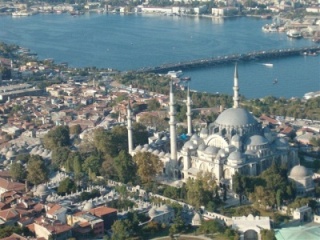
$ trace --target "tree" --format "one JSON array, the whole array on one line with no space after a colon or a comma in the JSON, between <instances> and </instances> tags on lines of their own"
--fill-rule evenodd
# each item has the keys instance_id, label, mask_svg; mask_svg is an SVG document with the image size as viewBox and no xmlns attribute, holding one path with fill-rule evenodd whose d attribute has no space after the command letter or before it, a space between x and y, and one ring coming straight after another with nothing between
<instances>
[{"instance_id":1,"label":"tree","mask_svg":"<svg viewBox=\"0 0 320 240\"><path fill-rule=\"evenodd\" d=\"M133 141L135 145L143 145L147 143L148 143L148 132L145 126L139 123L135 122L133 124Z\"/></svg>"},{"instance_id":2,"label":"tree","mask_svg":"<svg viewBox=\"0 0 320 240\"><path fill-rule=\"evenodd\" d=\"M174 220L173 224L170 226L169 230L169 234L172 239L174 235L175 234L180 233L184 228L184 222L181 217L182 216L177 216Z\"/></svg>"},{"instance_id":3,"label":"tree","mask_svg":"<svg viewBox=\"0 0 320 240\"><path fill-rule=\"evenodd\" d=\"M44 137L43 141L45 148L52 150L59 147L69 146L70 144L69 126L58 126L48 132Z\"/></svg>"},{"instance_id":4,"label":"tree","mask_svg":"<svg viewBox=\"0 0 320 240\"><path fill-rule=\"evenodd\" d=\"M114 160L114 164L117 175L120 181L124 183L127 183L134 180L136 175L136 166L132 159L131 155L129 155L127 151L122 150L119 154Z\"/></svg>"},{"instance_id":5,"label":"tree","mask_svg":"<svg viewBox=\"0 0 320 240\"><path fill-rule=\"evenodd\" d=\"M122 220L119 220L115 221L111 228L112 232L112 240L127 240L130 236L129 230L128 227L131 224L127 221L129 220L120 221Z\"/></svg>"},{"instance_id":6,"label":"tree","mask_svg":"<svg viewBox=\"0 0 320 240\"><path fill-rule=\"evenodd\" d=\"M153 180L156 175L157 174L161 172L163 168L163 164L159 158L159 157L149 152L138 152L134 157L134 162L136 163L137 167L137 173L143 183L150 182Z\"/></svg>"},{"instance_id":7,"label":"tree","mask_svg":"<svg viewBox=\"0 0 320 240\"><path fill-rule=\"evenodd\" d=\"M283 194L281 189L278 189L276 193L276 195L277 207L280 208L282 204L282 196Z\"/></svg>"},{"instance_id":8,"label":"tree","mask_svg":"<svg viewBox=\"0 0 320 240\"><path fill-rule=\"evenodd\" d=\"M218 221L214 220L211 220L207 221L203 221L201 225L198 229L197 232L201 234L207 234L220 233L224 231L224 228Z\"/></svg>"},{"instance_id":9,"label":"tree","mask_svg":"<svg viewBox=\"0 0 320 240\"><path fill-rule=\"evenodd\" d=\"M233 191L239 195L239 199L240 205L242 202L242 197L244 193L245 187L245 182L242 176L237 172L233 175L232 179L233 185L232 184Z\"/></svg>"},{"instance_id":10,"label":"tree","mask_svg":"<svg viewBox=\"0 0 320 240\"><path fill-rule=\"evenodd\" d=\"M14 233L19 234L23 233L23 229L19 227L15 226L4 226L0 228L0 237L1 239L4 238L8 237Z\"/></svg>"},{"instance_id":11,"label":"tree","mask_svg":"<svg viewBox=\"0 0 320 240\"><path fill-rule=\"evenodd\" d=\"M60 195L70 194L71 192L75 192L76 190L76 185L74 181L69 178L67 178L61 181L57 190L57 193Z\"/></svg>"},{"instance_id":12,"label":"tree","mask_svg":"<svg viewBox=\"0 0 320 240\"><path fill-rule=\"evenodd\" d=\"M128 151L128 131L126 127L124 126L115 126L117 127L113 127L111 131L112 137L112 142L114 146L115 150L117 154L122 150L124 150Z\"/></svg>"},{"instance_id":13,"label":"tree","mask_svg":"<svg viewBox=\"0 0 320 240\"><path fill-rule=\"evenodd\" d=\"M71 126L70 129L70 134L75 135L79 135L80 134L82 130L80 125L78 124Z\"/></svg>"},{"instance_id":14,"label":"tree","mask_svg":"<svg viewBox=\"0 0 320 240\"><path fill-rule=\"evenodd\" d=\"M11 164L10 169L10 174L14 181L21 181L25 179L26 177L26 171L22 164L17 162L15 162Z\"/></svg>"},{"instance_id":15,"label":"tree","mask_svg":"<svg viewBox=\"0 0 320 240\"><path fill-rule=\"evenodd\" d=\"M48 169L43 160L41 156L37 155L31 155L29 162L28 160L27 171L27 180L33 184L36 185L46 182L48 179Z\"/></svg>"},{"instance_id":16,"label":"tree","mask_svg":"<svg viewBox=\"0 0 320 240\"><path fill-rule=\"evenodd\" d=\"M162 131L168 128L169 126L168 122L163 118L162 118L159 116L160 114L156 116L152 114L145 114L140 118L139 122L145 126L154 128L158 131Z\"/></svg>"},{"instance_id":17,"label":"tree","mask_svg":"<svg viewBox=\"0 0 320 240\"><path fill-rule=\"evenodd\" d=\"M71 151L70 150L68 147L57 147L52 150L52 163L57 165L58 167L62 166L66 162Z\"/></svg>"},{"instance_id":18,"label":"tree","mask_svg":"<svg viewBox=\"0 0 320 240\"><path fill-rule=\"evenodd\" d=\"M98 152L100 152L103 154L108 154L113 157L117 155L117 150L114 143L113 142L113 138L111 132L109 132L102 128L97 128L94 132L94 142L93 140L94 145Z\"/></svg>"},{"instance_id":19,"label":"tree","mask_svg":"<svg viewBox=\"0 0 320 240\"><path fill-rule=\"evenodd\" d=\"M263 229L261 231L261 240L276 240L275 234L273 230Z\"/></svg>"},{"instance_id":20,"label":"tree","mask_svg":"<svg viewBox=\"0 0 320 240\"><path fill-rule=\"evenodd\" d=\"M188 179L186 184L187 194L187 199L188 203L196 207L196 208L200 208L200 206L208 204L208 202L213 201L217 204L221 203L220 202L220 198L214 198L214 194L216 186L216 185L212 176L209 172L199 172L197 175L197 179Z\"/></svg>"},{"instance_id":21,"label":"tree","mask_svg":"<svg viewBox=\"0 0 320 240\"><path fill-rule=\"evenodd\" d=\"M103 162L100 170L100 174L106 178L115 179L116 175L117 176L115 168L114 160L110 155L106 154L104 157L104 161Z\"/></svg>"},{"instance_id":22,"label":"tree","mask_svg":"<svg viewBox=\"0 0 320 240\"><path fill-rule=\"evenodd\" d=\"M101 159L96 156L92 155L85 159L85 160L82 166L83 170L87 172L89 175L89 171L90 173L99 174L99 172L101 165Z\"/></svg>"},{"instance_id":23,"label":"tree","mask_svg":"<svg viewBox=\"0 0 320 240\"><path fill-rule=\"evenodd\" d=\"M154 98L152 99L148 101L147 100L148 110L150 111L154 111L159 109L160 108L160 104L158 100Z\"/></svg>"}]
</instances>

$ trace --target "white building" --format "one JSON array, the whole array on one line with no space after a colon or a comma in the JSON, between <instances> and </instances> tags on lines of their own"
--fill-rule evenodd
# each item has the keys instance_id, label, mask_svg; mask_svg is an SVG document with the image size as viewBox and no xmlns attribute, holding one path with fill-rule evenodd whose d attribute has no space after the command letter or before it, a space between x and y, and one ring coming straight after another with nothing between
<instances>
[{"instance_id":1,"label":"white building","mask_svg":"<svg viewBox=\"0 0 320 240\"><path fill-rule=\"evenodd\" d=\"M269 230L271 229L270 222L270 218L268 217L254 216L250 214L246 217L247 216L237 217L232 217L232 228L240 233L240 240L251 239L261 239L260 231L263 229Z\"/></svg>"}]
</instances>

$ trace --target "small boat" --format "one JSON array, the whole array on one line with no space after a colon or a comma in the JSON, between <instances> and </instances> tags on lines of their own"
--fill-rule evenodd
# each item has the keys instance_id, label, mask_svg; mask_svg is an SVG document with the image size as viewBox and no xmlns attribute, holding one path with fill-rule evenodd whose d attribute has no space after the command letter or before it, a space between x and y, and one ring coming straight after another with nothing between
<instances>
[{"instance_id":1,"label":"small boat","mask_svg":"<svg viewBox=\"0 0 320 240\"><path fill-rule=\"evenodd\" d=\"M190 81L191 79L191 77L187 76L180 78L182 81Z\"/></svg>"},{"instance_id":2,"label":"small boat","mask_svg":"<svg viewBox=\"0 0 320 240\"><path fill-rule=\"evenodd\" d=\"M278 83L277 77L275 80L274 78L273 85L274 85Z\"/></svg>"},{"instance_id":3,"label":"small boat","mask_svg":"<svg viewBox=\"0 0 320 240\"><path fill-rule=\"evenodd\" d=\"M273 64L271 63L263 63L262 65L266 66L267 67L272 68L273 66Z\"/></svg>"},{"instance_id":4,"label":"small boat","mask_svg":"<svg viewBox=\"0 0 320 240\"><path fill-rule=\"evenodd\" d=\"M83 15L85 13L82 11L77 10L75 11L70 11L70 15L75 16L79 15Z\"/></svg>"},{"instance_id":5,"label":"small boat","mask_svg":"<svg viewBox=\"0 0 320 240\"><path fill-rule=\"evenodd\" d=\"M301 38L302 36L300 31L293 29L292 29L287 32L287 36L291 38Z\"/></svg>"}]
</instances>

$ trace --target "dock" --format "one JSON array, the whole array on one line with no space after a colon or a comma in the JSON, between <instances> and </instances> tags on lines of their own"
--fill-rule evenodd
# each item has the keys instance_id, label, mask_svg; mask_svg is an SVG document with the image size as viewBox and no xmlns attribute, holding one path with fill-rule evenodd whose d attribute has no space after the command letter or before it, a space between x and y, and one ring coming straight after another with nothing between
<instances>
[{"instance_id":1,"label":"dock","mask_svg":"<svg viewBox=\"0 0 320 240\"><path fill-rule=\"evenodd\" d=\"M236 62L242 62L260 60L281 58L302 55L306 52L311 53L316 53L320 51L320 46L311 46L309 47L293 48L279 49L275 49L264 51L255 51L247 53L239 54L233 54L208 58L194 60L182 62L165 64L159 66L153 67L147 67L136 70L137 72L152 73L166 73L170 71L188 70L197 68L210 67L216 66L224 64L233 64Z\"/></svg>"}]
</instances>

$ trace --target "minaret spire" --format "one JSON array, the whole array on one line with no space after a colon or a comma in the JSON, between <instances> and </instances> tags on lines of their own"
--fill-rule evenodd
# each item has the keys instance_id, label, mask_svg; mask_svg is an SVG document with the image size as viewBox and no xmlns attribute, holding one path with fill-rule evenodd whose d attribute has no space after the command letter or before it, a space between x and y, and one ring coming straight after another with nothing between
<instances>
[{"instance_id":1,"label":"minaret spire","mask_svg":"<svg viewBox=\"0 0 320 240\"><path fill-rule=\"evenodd\" d=\"M238 73L237 62L235 66L234 79L234 84L233 89L234 93L233 100L234 101L233 108L238 108L239 106L239 94L238 77Z\"/></svg>"},{"instance_id":2,"label":"minaret spire","mask_svg":"<svg viewBox=\"0 0 320 240\"><path fill-rule=\"evenodd\" d=\"M189 136L193 135L192 134L192 120L191 115L192 117L191 109L191 105L190 90L189 85L188 83L187 97L187 101L186 106L187 104L187 113L186 111L187 119L188 135Z\"/></svg>"},{"instance_id":3,"label":"minaret spire","mask_svg":"<svg viewBox=\"0 0 320 240\"><path fill-rule=\"evenodd\" d=\"M169 96L170 100L169 107L170 105L169 114L170 118L169 122L170 128L170 148L171 160L176 161L177 159L177 149L176 132L176 128L175 115L176 115L174 103L173 84L171 80L170 82L170 94Z\"/></svg>"},{"instance_id":4,"label":"minaret spire","mask_svg":"<svg viewBox=\"0 0 320 240\"><path fill-rule=\"evenodd\" d=\"M127 121L128 137L128 150L129 154L132 154L133 150L133 145L132 128L132 113L131 111L130 98L128 103L127 110Z\"/></svg>"}]
</instances>

